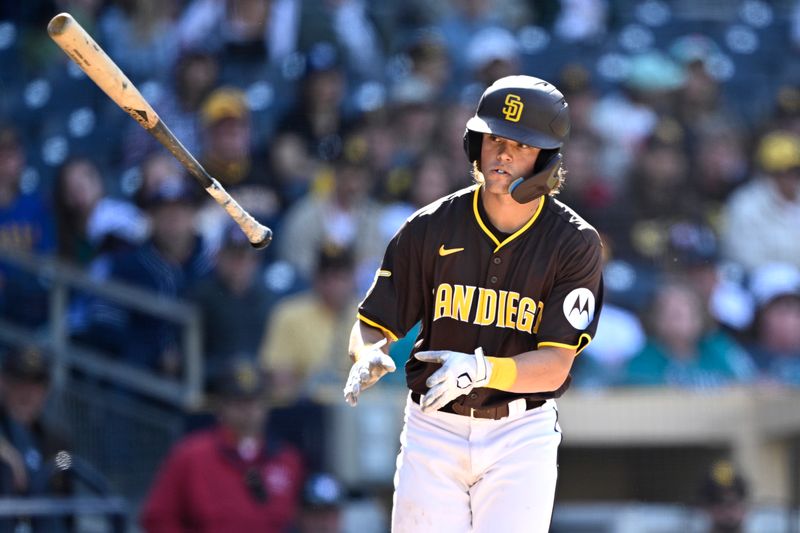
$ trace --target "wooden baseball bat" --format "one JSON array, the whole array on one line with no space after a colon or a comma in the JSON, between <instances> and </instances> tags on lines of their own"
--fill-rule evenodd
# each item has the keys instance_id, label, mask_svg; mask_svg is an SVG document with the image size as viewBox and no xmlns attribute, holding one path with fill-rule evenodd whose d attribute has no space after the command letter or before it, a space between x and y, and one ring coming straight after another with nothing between
<instances>
[{"instance_id":1,"label":"wooden baseball bat","mask_svg":"<svg viewBox=\"0 0 800 533\"><path fill-rule=\"evenodd\" d=\"M134 85L114 62L69 13L61 13L52 18L47 27L49 35L66 54L120 107L132 117L174 155L177 159L202 186L215 201L220 204L239 226L254 248L265 248L272 240L272 231L257 221L237 203L216 179L212 177L174 135Z\"/></svg>"}]
</instances>

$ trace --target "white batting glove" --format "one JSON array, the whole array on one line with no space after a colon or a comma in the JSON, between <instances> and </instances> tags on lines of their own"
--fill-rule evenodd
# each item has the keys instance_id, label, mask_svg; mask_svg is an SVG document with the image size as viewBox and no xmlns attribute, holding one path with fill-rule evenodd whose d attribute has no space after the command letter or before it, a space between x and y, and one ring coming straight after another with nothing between
<instances>
[{"instance_id":1,"label":"white batting glove","mask_svg":"<svg viewBox=\"0 0 800 533\"><path fill-rule=\"evenodd\" d=\"M396 370L396 366L392 358L379 349L386 344L386 338L376 343L371 345L365 345L359 352L358 360L352 366L346 384L343 391L346 402L352 406L357 405L359 393L370 387L386 374Z\"/></svg>"},{"instance_id":2,"label":"white batting glove","mask_svg":"<svg viewBox=\"0 0 800 533\"><path fill-rule=\"evenodd\" d=\"M450 351L426 351L415 353L415 358L421 361L432 363L441 363L442 366L425 381L430 390L422 397L420 404L424 412L436 411L449 402L464 394L468 394L474 387L483 387L488 383L492 370L492 365L484 356L482 348L478 347L473 354Z\"/></svg>"}]
</instances>

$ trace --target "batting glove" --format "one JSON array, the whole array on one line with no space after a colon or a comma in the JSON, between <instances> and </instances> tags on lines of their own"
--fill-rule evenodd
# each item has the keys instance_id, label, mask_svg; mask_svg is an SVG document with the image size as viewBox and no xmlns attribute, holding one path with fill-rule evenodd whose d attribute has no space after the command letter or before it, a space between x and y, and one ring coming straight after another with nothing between
<instances>
[{"instance_id":1,"label":"batting glove","mask_svg":"<svg viewBox=\"0 0 800 533\"><path fill-rule=\"evenodd\" d=\"M492 365L484 356L482 348L478 347L473 354L449 351L427 351L419 352L414 355L416 359L430 363L441 363L442 367L433 373L426 381L429 391L422 397L420 404L424 412L436 411L446 404L460 396L471 392L473 388L486 386L491 375Z\"/></svg>"},{"instance_id":2,"label":"batting glove","mask_svg":"<svg viewBox=\"0 0 800 533\"><path fill-rule=\"evenodd\" d=\"M385 339L374 344L362 347L359 353L357 360L352 366L345 386L343 391L346 402L352 406L357 405L359 394L364 390L370 387L386 374L397 370L393 359L379 349L386 343Z\"/></svg>"}]
</instances>

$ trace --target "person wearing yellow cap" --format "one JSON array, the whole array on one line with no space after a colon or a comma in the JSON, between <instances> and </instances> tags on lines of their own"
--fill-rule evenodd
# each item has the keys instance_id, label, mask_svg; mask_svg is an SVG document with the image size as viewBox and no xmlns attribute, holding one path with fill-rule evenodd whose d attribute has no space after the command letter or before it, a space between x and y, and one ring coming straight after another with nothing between
<instances>
[{"instance_id":1,"label":"person wearing yellow cap","mask_svg":"<svg viewBox=\"0 0 800 533\"><path fill-rule=\"evenodd\" d=\"M769 133L760 139L755 155L755 163L760 175L736 190L730 198L723 211L721 231L723 253L730 259L750 270L767 263L779 261L789 263L800 267L800 241L797 237L797 232L800 227L800 133L778 130Z\"/></svg>"},{"instance_id":2,"label":"person wearing yellow cap","mask_svg":"<svg viewBox=\"0 0 800 533\"><path fill-rule=\"evenodd\" d=\"M199 114L203 146L201 160L208 172L223 184L246 210L264 224L273 224L279 207L274 185L265 171L266 165L258 163L254 157L251 112L244 92L232 86L223 86L211 92L201 106ZM208 203L214 207L201 213L201 227L204 234L213 243L217 243L221 237L219 229L225 226L222 220L225 215L212 201Z\"/></svg>"}]
</instances>

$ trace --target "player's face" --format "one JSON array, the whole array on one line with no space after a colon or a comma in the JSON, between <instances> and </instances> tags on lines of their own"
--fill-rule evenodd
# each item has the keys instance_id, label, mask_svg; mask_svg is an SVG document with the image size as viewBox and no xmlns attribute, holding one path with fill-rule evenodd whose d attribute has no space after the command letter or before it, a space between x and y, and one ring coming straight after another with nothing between
<instances>
[{"instance_id":1,"label":"player's face","mask_svg":"<svg viewBox=\"0 0 800 533\"><path fill-rule=\"evenodd\" d=\"M484 134L481 149L481 170L486 181L486 190L491 193L504 194L508 193L508 187L517 178L530 175L541 149L527 145L502 137L490 134Z\"/></svg>"}]
</instances>

